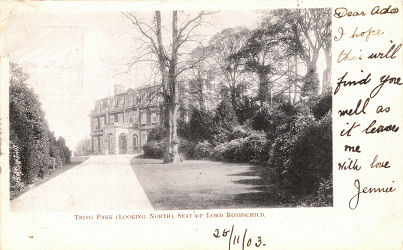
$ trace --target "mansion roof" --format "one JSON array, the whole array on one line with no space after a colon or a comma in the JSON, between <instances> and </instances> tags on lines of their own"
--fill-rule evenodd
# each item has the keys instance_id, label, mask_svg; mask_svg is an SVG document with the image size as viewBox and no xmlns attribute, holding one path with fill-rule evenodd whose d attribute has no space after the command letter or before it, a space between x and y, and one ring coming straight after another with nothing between
<instances>
[{"instance_id":1,"label":"mansion roof","mask_svg":"<svg viewBox=\"0 0 403 250\"><path fill-rule=\"evenodd\" d=\"M149 85L141 87L134 89L131 88L126 91L124 91L122 86L115 85L115 92L113 97L108 97L100 99L95 102L95 106L90 115L91 117L101 115L105 113L116 113L125 110L142 108L149 107L149 108L158 106L162 102L161 93L161 85L157 84L158 85Z\"/></svg>"}]
</instances>

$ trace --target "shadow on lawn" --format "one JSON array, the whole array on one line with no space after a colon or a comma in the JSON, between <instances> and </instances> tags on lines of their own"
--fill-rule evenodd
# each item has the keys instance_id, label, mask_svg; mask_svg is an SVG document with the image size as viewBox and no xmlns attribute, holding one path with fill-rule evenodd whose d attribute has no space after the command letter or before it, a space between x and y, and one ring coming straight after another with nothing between
<instances>
[{"instance_id":1,"label":"shadow on lawn","mask_svg":"<svg viewBox=\"0 0 403 250\"><path fill-rule=\"evenodd\" d=\"M249 178L233 181L234 183L247 185L252 187L248 189L252 191L248 193L243 193L235 195L234 201L242 207L258 208L269 207L278 207L277 201L270 186L269 187L263 178L262 179L263 168L262 166L254 165L249 168L249 171L229 175L234 176L257 177L255 178Z\"/></svg>"},{"instance_id":2,"label":"shadow on lawn","mask_svg":"<svg viewBox=\"0 0 403 250\"><path fill-rule=\"evenodd\" d=\"M142 157L133 157L131 161L131 166L135 173L154 209L168 210L171 209L223 209L277 207L277 203L273 197L272 193L265 183L260 174L262 170L260 166L253 165L221 162L207 161L199 160L185 161L179 164L162 164L162 161L157 159L149 159Z\"/></svg>"}]
</instances>

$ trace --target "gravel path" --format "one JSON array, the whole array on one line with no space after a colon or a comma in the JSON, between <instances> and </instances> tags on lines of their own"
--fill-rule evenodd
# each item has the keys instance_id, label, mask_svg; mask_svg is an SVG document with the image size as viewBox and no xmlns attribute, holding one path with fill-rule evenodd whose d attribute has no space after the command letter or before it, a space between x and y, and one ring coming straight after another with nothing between
<instances>
[{"instance_id":1,"label":"gravel path","mask_svg":"<svg viewBox=\"0 0 403 250\"><path fill-rule=\"evenodd\" d=\"M130 161L134 155L107 155L105 156L94 156L82 163L69 170L28 191L10 202L11 211L38 212L44 212L49 211L53 212L64 211L97 210L135 210L152 209L151 205L130 165Z\"/></svg>"}]
</instances>

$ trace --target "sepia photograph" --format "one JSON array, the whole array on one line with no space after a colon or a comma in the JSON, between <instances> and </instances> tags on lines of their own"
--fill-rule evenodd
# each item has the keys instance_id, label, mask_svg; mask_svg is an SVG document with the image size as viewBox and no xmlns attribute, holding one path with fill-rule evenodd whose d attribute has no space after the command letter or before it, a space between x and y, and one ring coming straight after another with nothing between
<instances>
[{"instance_id":1,"label":"sepia photograph","mask_svg":"<svg viewBox=\"0 0 403 250\"><path fill-rule=\"evenodd\" d=\"M200 11L76 12L22 12L10 19L4 40L4 49L9 56L9 134L10 208L12 212L47 212L99 210L177 210L309 207L333 207L332 99L331 84L332 60L332 15L330 7L289 9Z\"/></svg>"}]
</instances>

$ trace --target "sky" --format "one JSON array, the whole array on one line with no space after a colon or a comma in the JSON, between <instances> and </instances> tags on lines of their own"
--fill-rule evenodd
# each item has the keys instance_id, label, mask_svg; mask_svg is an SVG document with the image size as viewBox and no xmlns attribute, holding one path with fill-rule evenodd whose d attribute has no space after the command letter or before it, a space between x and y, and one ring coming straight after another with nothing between
<instances>
[{"instance_id":1,"label":"sky","mask_svg":"<svg viewBox=\"0 0 403 250\"><path fill-rule=\"evenodd\" d=\"M141 53L139 35L127 18L119 12L85 13L70 13L40 13L20 14L10 20L4 43L4 52L9 56L11 61L18 63L29 76L28 83L39 97L50 128L58 136L64 137L69 148L74 150L79 141L90 135L90 121L89 114L98 99L113 95L113 84L119 84L131 89L150 83L152 79L152 72L149 66L145 64L135 66L128 73L124 73L127 69L127 64L132 57ZM224 28L241 26L252 28L258 24L261 12L253 11L222 11L206 18L207 24L196 31L207 39ZM141 18L146 20L151 16L151 12L136 13ZM162 24L168 27L168 23Z\"/></svg>"}]
</instances>

